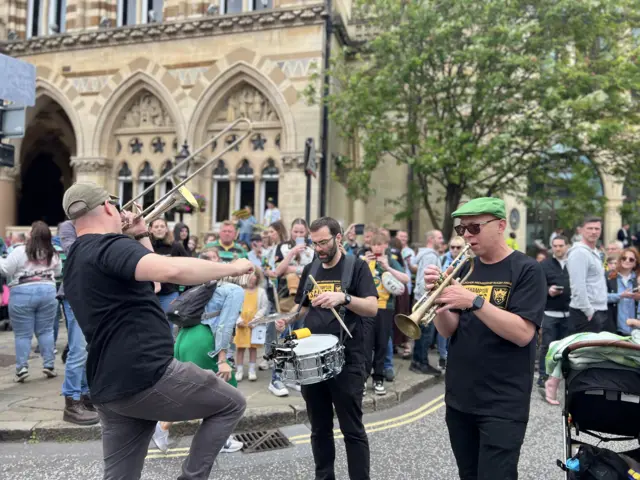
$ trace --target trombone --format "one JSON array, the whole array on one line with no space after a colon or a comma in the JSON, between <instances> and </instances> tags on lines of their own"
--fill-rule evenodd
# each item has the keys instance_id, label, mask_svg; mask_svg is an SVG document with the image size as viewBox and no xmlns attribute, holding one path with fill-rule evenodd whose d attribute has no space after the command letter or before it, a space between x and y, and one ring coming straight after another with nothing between
<instances>
[{"instance_id":1,"label":"trombone","mask_svg":"<svg viewBox=\"0 0 640 480\"><path fill-rule=\"evenodd\" d=\"M470 264L469 272L462 279L458 278L458 282L462 284L469 278L474 269L474 263L470 251L471 246L468 243L451 263L455 266L451 274L441 278L436 284L433 290L424 294L416 303L412 309L411 315L400 314L396 315L394 321L399 330L405 335L414 340L419 339L421 335L420 325L425 326L435 319L436 313L439 306L435 301L441 294L444 289L450 285L452 281L468 260Z\"/></svg>"},{"instance_id":2,"label":"trombone","mask_svg":"<svg viewBox=\"0 0 640 480\"><path fill-rule=\"evenodd\" d=\"M230 150L234 148L247 138L253 132L253 123L246 118L239 118L230 124L216 135L212 137L188 157L179 163L136 196L122 206L121 211L133 206L137 207L135 201L145 195L160 183L166 181L169 176L175 185L172 189L148 207L136 214L132 222L143 216L147 225L171 209L180 204L189 204L194 208L198 208L198 202L190 191L184 185L219 158ZM227 146L220 152L207 161L199 168L177 184L173 176L178 170L185 168L185 164L189 162L210 145L215 142L221 137L237 127L241 123L247 123L247 129L241 136ZM123 222L122 229L126 230L131 224Z\"/></svg>"}]
</instances>

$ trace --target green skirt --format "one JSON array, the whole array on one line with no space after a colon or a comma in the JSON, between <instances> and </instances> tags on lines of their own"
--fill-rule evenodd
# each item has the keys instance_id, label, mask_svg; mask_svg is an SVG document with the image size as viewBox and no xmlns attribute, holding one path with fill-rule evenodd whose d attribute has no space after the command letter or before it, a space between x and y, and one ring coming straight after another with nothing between
<instances>
[{"instance_id":1,"label":"green skirt","mask_svg":"<svg viewBox=\"0 0 640 480\"><path fill-rule=\"evenodd\" d=\"M217 358L211 358L207 353L213 350L214 342L214 337L209 326L200 324L192 327L182 328L177 337L174 347L174 357L181 362L191 362L203 369L218 372L218 365ZM237 388L237 383L235 375L235 370L232 370L232 374L230 379L227 383Z\"/></svg>"}]
</instances>

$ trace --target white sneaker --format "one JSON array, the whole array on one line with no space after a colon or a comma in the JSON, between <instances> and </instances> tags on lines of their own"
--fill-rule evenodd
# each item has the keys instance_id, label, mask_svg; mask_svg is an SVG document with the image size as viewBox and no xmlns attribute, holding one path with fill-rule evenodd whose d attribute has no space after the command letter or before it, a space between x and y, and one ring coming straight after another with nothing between
<instances>
[{"instance_id":1,"label":"white sneaker","mask_svg":"<svg viewBox=\"0 0 640 480\"><path fill-rule=\"evenodd\" d=\"M249 382L250 381L255 381L257 380L257 376L255 370L250 369L248 375Z\"/></svg>"},{"instance_id":2,"label":"white sneaker","mask_svg":"<svg viewBox=\"0 0 640 480\"><path fill-rule=\"evenodd\" d=\"M243 377L243 366L237 366L236 375L236 381L238 382L242 381Z\"/></svg>"},{"instance_id":3,"label":"white sneaker","mask_svg":"<svg viewBox=\"0 0 640 480\"><path fill-rule=\"evenodd\" d=\"M232 437L229 437L220 452L223 453L233 453L238 451L242 449L244 445L243 443L236 440Z\"/></svg>"},{"instance_id":4,"label":"white sneaker","mask_svg":"<svg viewBox=\"0 0 640 480\"><path fill-rule=\"evenodd\" d=\"M159 421L156 425L154 434L152 438L153 442L154 442L158 449L164 453L167 453L169 446L169 430L165 430L161 429L160 423Z\"/></svg>"},{"instance_id":5,"label":"white sneaker","mask_svg":"<svg viewBox=\"0 0 640 480\"><path fill-rule=\"evenodd\" d=\"M382 381L375 381L374 384L374 390L375 394L380 395L384 395L386 394L386 390Z\"/></svg>"},{"instance_id":6,"label":"white sneaker","mask_svg":"<svg viewBox=\"0 0 640 480\"><path fill-rule=\"evenodd\" d=\"M267 360L263 359L259 364L258 366L259 370L266 370L270 369L270 364Z\"/></svg>"},{"instance_id":7,"label":"white sneaker","mask_svg":"<svg viewBox=\"0 0 640 480\"><path fill-rule=\"evenodd\" d=\"M363 392L363 396L366 396L367 390L367 383L365 380L364 385Z\"/></svg>"},{"instance_id":8,"label":"white sneaker","mask_svg":"<svg viewBox=\"0 0 640 480\"><path fill-rule=\"evenodd\" d=\"M277 380L275 382L271 382L268 388L271 393L278 397L281 397L289 395L289 392L285 385L281 382L281 381Z\"/></svg>"},{"instance_id":9,"label":"white sneaker","mask_svg":"<svg viewBox=\"0 0 640 480\"><path fill-rule=\"evenodd\" d=\"M14 378L14 382L19 383L20 383L24 382L29 375L29 372L27 367L23 367L18 371L17 371Z\"/></svg>"}]
</instances>

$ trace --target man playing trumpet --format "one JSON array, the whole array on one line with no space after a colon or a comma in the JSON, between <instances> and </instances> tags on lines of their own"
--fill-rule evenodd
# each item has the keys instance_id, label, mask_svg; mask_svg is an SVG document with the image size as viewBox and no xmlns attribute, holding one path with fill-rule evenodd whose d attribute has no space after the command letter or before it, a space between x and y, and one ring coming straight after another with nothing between
<instances>
[{"instance_id":1,"label":"man playing trumpet","mask_svg":"<svg viewBox=\"0 0 640 480\"><path fill-rule=\"evenodd\" d=\"M504 201L487 197L471 200L452 214L461 221L454 229L470 246L475 255L473 271L463 286L454 280L443 291L435 302L441 305L433 322L442 336L451 338L446 375L446 421L461 480L493 479L514 480L518 478L518 460L527 425L534 370L536 332L542 321L546 297L546 283L544 274L539 264L522 253L511 249L506 245L504 233L507 226ZM439 267L430 266L425 269L424 277L426 289L430 291L442 276ZM465 265L460 273L463 278L469 266Z\"/></svg>"}]
</instances>

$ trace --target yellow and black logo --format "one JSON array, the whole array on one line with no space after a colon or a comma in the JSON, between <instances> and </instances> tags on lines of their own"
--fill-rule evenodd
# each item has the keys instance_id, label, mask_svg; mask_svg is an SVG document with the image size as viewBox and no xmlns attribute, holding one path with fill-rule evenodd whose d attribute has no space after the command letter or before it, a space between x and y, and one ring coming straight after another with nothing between
<instances>
[{"instance_id":1,"label":"yellow and black logo","mask_svg":"<svg viewBox=\"0 0 640 480\"><path fill-rule=\"evenodd\" d=\"M502 282L495 284L487 282L480 282L476 283L471 283L463 285L465 288L482 297L487 301L496 306L503 309L507 308L511 285L509 282Z\"/></svg>"}]
</instances>

